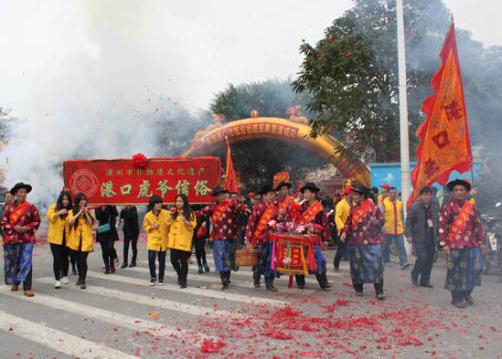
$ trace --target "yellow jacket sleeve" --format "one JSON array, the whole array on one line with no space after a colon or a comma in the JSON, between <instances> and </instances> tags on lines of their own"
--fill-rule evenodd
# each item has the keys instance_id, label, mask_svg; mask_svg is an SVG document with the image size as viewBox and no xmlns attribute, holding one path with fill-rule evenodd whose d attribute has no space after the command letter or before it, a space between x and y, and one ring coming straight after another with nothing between
<instances>
[{"instance_id":1,"label":"yellow jacket sleeve","mask_svg":"<svg viewBox=\"0 0 502 359\"><path fill-rule=\"evenodd\" d=\"M48 211L46 215L47 220L52 223L55 223L57 219L56 212L56 205L54 204L48 208Z\"/></svg>"},{"instance_id":2,"label":"yellow jacket sleeve","mask_svg":"<svg viewBox=\"0 0 502 359\"><path fill-rule=\"evenodd\" d=\"M340 232L343 231L345 225L344 216L343 200L338 203L337 204L335 208L335 223L338 233L342 233Z\"/></svg>"}]
</instances>

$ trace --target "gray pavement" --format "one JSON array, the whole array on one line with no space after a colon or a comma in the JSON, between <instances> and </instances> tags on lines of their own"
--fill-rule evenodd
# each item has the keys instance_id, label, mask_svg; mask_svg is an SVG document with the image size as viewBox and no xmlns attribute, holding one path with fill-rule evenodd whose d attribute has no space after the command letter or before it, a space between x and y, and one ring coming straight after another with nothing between
<instances>
[{"instance_id":1,"label":"gray pavement","mask_svg":"<svg viewBox=\"0 0 502 359\"><path fill-rule=\"evenodd\" d=\"M320 291L313 276L307 280L307 290L289 289L287 275L276 281L280 293L272 293L252 288L250 268L243 268L232 275L232 287L226 291L219 290L219 277L213 272L198 276L194 257L189 274L189 287L181 291L177 286L175 276L168 259L166 285L162 287L149 287L145 243L141 241L138 268L119 270L113 275L102 274L99 246L89 257L88 290L81 290L75 286L76 277L70 277L70 284L58 290L53 288L52 259L48 246L41 244L36 247L34 261L34 298L28 299L4 286L0 290L0 358L123 358L136 357L161 358L172 357L287 358L302 357L325 358L342 357L365 358L502 358L502 286L495 277L483 277L483 286L474 292L475 305L464 310L451 307L449 293L443 289L445 269L440 262L433 272L434 289L414 288L410 282L410 268L403 272L396 263L385 270L386 302L377 301L370 286L365 287L365 297L356 299L351 288L347 262L342 263L342 272L334 274L332 266L333 251L327 251L332 289L328 292ZM117 242L117 252L121 255L121 244ZM211 270L215 266L209 254Z\"/></svg>"}]
</instances>

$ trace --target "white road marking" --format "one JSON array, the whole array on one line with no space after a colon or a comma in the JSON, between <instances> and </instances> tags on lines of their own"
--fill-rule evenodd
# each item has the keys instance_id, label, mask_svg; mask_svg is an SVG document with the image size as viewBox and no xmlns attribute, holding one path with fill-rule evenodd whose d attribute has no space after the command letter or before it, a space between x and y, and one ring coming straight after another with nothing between
<instances>
[{"instance_id":1,"label":"white road marking","mask_svg":"<svg viewBox=\"0 0 502 359\"><path fill-rule=\"evenodd\" d=\"M66 300L53 296L38 294L34 297L30 298L23 296L19 296L19 294L0 290L0 294L21 299L55 309L90 318L96 319L100 321L137 331L145 331L155 336L164 337L172 335L181 335L200 341L201 336L192 331L178 328L174 326L166 324L162 324L149 320L130 316L102 309L95 306L90 306Z\"/></svg>"},{"instance_id":2,"label":"white road marking","mask_svg":"<svg viewBox=\"0 0 502 359\"><path fill-rule=\"evenodd\" d=\"M232 293L226 289L225 291L217 290L205 289L188 287L184 289L180 289L178 286L166 283L164 286L157 286L158 289L173 291L178 292L219 299L227 300L249 304L265 304L277 306L281 306L289 303L282 300L251 296L253 295L245 295ZM146 286L148 283L146 279L145 280L113 274L114 275L107 275L89 270L88 275L90 277L124 283L129 284Z\"/></svg>"},{"instance_id":3,"label":"white road marking","mask_svg":"<svg viewBox=\"0 0 502 359\"><path fill-rule=\"evenodd\" d=\"M105 358L108 359L137 359L137 357L128 354L88 340L56 330L41 324L36 323L14 316L3 311L0 311L0 329L5 331L11 334L39 344L70 356L85 359Z\"/></svg>"},{"instance_id":4,"label":"white road marking","mask_svg":"<svg viewBox=\"0 0 502 359\"><path fill-rule=\"evenodd\" d=\"M245 317L235 313L231 313L225 310L217 309L195 305L159 298L149 296L136 293L127 292L95 285L88 286L85 292L107 297L113 299L126 301L135 303L188 314L196 316L201 316L213 318L228 317L243 318ZM36 279L36 281L48 284L52 284L54 280L50 277ZM80 287L73 286L65 286L62 288L72 290L81 291Z\"/></svg>"}]
</instances>

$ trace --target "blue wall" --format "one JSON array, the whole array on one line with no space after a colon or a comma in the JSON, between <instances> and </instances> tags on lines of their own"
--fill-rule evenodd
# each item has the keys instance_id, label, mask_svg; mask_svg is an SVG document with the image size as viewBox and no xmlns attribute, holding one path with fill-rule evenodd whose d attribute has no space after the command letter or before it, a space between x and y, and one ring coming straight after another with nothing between
<instances>
[{"instance_id":1,"label":"blue wall","mask_svg":"<svg viewBox=\"0 0 502 359\"><path fill-rule=\"evenodd\" d=\"M401 180L400 163L375 163L369 165L371 173L371 187L379 187L385 183L387 183L399 190L401 189ZM471 171L461 174L455 171L450 176L450 180L458 178L465 178L472 181ZM479 183L479 174L481 167L481 163L477 162L474 162L473 170L474 174L474 184ZM415 167L417 162L410 162L410 173ZM440 185L434 185L438 187Z\"/></svg>"}]
</instances>

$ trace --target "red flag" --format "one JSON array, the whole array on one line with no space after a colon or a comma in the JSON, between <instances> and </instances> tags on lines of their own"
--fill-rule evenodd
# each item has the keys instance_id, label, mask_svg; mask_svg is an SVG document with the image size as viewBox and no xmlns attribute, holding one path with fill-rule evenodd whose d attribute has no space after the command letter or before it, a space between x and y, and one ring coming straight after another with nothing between
<instances>
[{"instance_id":1,"label":"red flag","mask_svg":"<svg viewBox=\"0 0 502 359\"><path fill-rule=\"evenodd\" d=\"M226 145L226 166L225 179L224 188L230 192L237 193L239 192L238 187L237 179L236 177L236 173L234 169L231 154L231 150L229 142L227 140Z\"/></svg>"},{"instance_id":2,"label":"red flag","mask_svg":"<svg viewBox=\"0 0 502 359\"><path fill-rule=\"evenodd\" d=\"M414 202L422 188L437 183L443 185L447 183L451 172L455 170L462 173L470 169L472 165L472 156L468 120L458 56L454 25L452 24L448 32L440 54L441 66L431 81L431 86L434 94L423 102L422 111L428 117L418 129L416 134L420 139L416 154L417 164L411 175L413 187L413 191L407 204Z\"/></svg>"}]
</instances>

